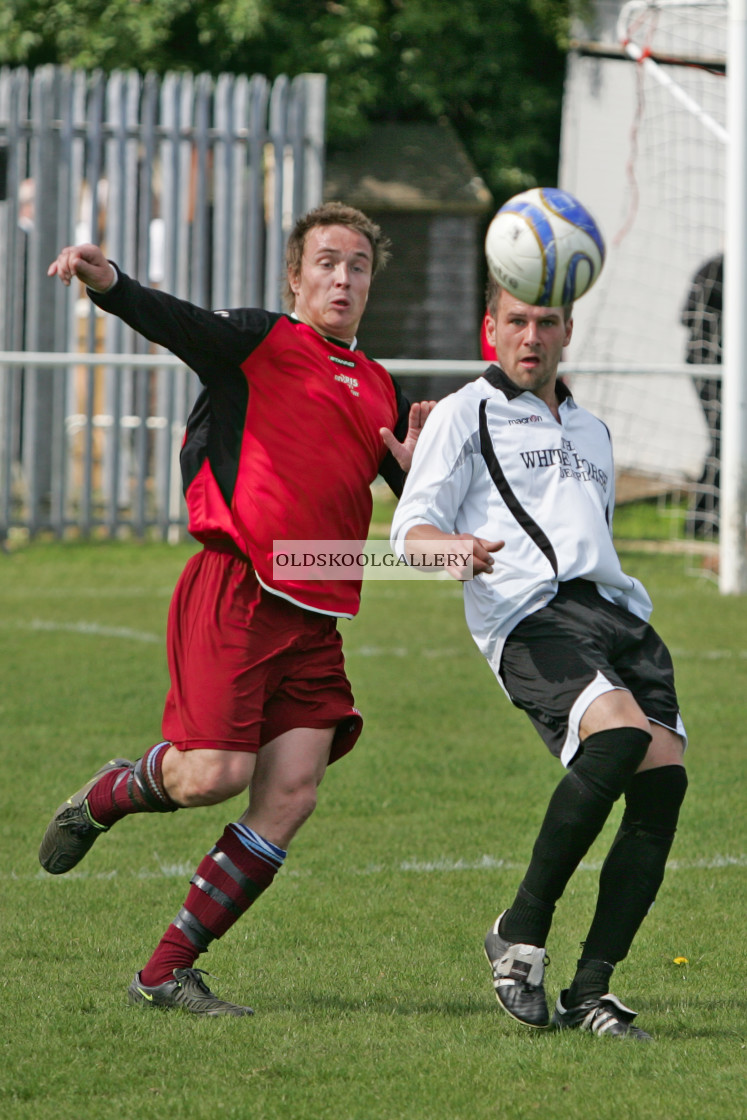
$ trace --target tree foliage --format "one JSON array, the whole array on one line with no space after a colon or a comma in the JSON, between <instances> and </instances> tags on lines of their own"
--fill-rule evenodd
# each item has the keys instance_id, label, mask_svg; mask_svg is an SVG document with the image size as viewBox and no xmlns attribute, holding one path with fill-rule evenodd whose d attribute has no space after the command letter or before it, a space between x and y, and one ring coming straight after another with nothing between
<instances>
[{"instance_id":1,"label":"tree foliage","mask_svg":"<svg viewBox=\"0 0 747 1120\"><path fill-rule=\"evenodd\" d=\"M89 69L183 70L266 74L271 79L282 73L323 72L328 76L328 137L332 147L363 139L370 120L449 119L498 200L534 182L554 183L556 174L565 43L571 14L582 0L332 0L6 0L0 10L0 63L33 67L49 62Z\"/></svg>"}]
</instances>

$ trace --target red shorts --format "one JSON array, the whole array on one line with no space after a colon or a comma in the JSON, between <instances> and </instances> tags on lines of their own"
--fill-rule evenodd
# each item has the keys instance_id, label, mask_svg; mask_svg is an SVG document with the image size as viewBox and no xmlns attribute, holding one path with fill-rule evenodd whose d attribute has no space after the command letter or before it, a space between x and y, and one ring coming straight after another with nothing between
<instances>
[{"instance_id":1,"label":"red shorts","mask_svg":"<svg viewBox=\"0 0 747 1120\"><path fill-rule=\"evenodd\" d=\"M263 745L292 728L336 728L330 763L352 749L362 729L362 717L354 706L351 688L345 673L341 638L334 618L305 610L262 589L248 563L236 554L207 547L190 559L176 586L169 611L167 645L171 687L166 700L162 728L163 737L181 750L205 748L255 752Z\"/></svg>"}]
</instances>

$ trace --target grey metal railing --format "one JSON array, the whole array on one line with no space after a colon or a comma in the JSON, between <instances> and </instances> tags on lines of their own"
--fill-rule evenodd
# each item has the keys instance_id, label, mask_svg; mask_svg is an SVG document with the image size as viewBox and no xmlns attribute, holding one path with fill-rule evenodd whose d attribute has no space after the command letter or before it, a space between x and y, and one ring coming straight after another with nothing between
<instances>
[{"instance_id":1,"label":"grey metal railing","mask_svg":"<svg viewBox=\"0 0 747 1120\"><path fill-rule=\"evenodd\" d=\"M188 412L200 387L196 376L175 357L166 354L0 352L0 447L0 541L17 531L27 536L49 531L60 538L71 534L116 536L125 533L138 537L156 536L173 542L186 534L186 516L178 458ZM26 364L35 370L37 381L46 380L51 402L49 454L52 484L44 493L25 465L35 460L14 453L12 419L23 407L20 373ZM666 366L648 370L617 364L605 366L561 365L561 373L571 376L574 392L582 393L584 378L642 377L649 381L652 373L682 377L684 386L694 374L713 377L715 366ZM473 378L485 371L485 361L382 360L393 376L420 379L432 390L431 378ZM31 408L25 423L26 436L34 445L47 436L34 425L39 412ZM675 417L673 438L680 442L685 429L682 417ZM629 458L633 466L639 459L639 451L632 447ZM657 421L659 443L665 436L661 423ZM698 420L697 405L691 419Z\"/></svg>"},{"instance_id":2,"label":"grey metal railing","mask_svg":"<svg viewBox=\"0 0 747 1120\"><path fill-rule=\"evenodd\" d=\"M155 523L163 529L174 515L162 503L174 469L169 425L184 421L195 392L192 376L149 354L149 344L115 317L95 314L80 285L66 289L47 278L47 267L62 246L94 240L130 274L203 306L280 306L284 245L288 230L299 213L322 201L326 78L311 74L269 82L264 76L112 73L88 73L49 66L35 70L0 68L0 298L0 351L6 354L0 377L0 533L14 522L10 512L24 506L22 521L33 533L46 526L61 533L71 521L87 531L102 522L113 532L134 498L133 527L140 532ZM99 351L117 356L117 361L86 357ZM32 361L39 354L58 354L59 361Z\"/></svg>"}]
</instances>

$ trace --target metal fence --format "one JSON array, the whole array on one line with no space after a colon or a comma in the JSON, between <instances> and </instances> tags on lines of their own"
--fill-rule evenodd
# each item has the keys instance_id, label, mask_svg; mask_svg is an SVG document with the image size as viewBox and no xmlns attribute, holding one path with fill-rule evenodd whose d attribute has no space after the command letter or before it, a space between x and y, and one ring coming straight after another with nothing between
<instances>
[{"instance_id":1,"label":"metal fence","mask_svg":"<svg viewBox=\"0 0 747 1120\"><path fill-rule=\"evenodd\" d=\"M32 535L47 531L57 535L156 536L173 542L185 537L187 520L178 461L187 415L198 388L197 377L171 355L18 353L0 353L0 396L6 416L17 411L15 371L22 360L34 365L39 379L45 378L52 403L50 452L51 485L44 501L30 499L40 491L33 478L26 475L23 462L12 454L7 428L0 431L0 541L12 534ZM630 416L609 397L600 412L610 424L618 455L618 493L621 500L653 496L696 497L701 460L709 451L708 432L697 430L703 419L695 406L687 416L661 405L655 434L661 460L651 460L651 432L642 431L640 409L631 425ZM683 365L645 370L620 364L602 365L561 364L561 373L569 379L575 396L593 408L600 379L608 385L634 378L643 396L652 374L676 379L679 396L691 386L693 374L712 378L717 367ZM433 391L440 378L453 389L455 378L471 380L485 371L484 361L382 359L392 375L409 383L412 397L444 394ZM114 381L113 411L96 387L103 373ZM130 381L129 408L123 406L122 382L126 376ZM680 446L693 455L692 462L673 452ZM156 396L148 391L155 378L160 389ZM640 442L631 441L631 432L642 435Z\"/></svg>"},{"instance_id":2,"label":"metal fence","mask_svg":"<svg viewBox=\"0 0 747 1120\"><path fill-rule=\"evenodd\" d=\"M175 542L186 535L186 509L182 493L179 457L187 416L199 388L198 378L171 354L152 354L0 352L0 415L13 416L18 410L16 373L20 362L32 364L38 381L44 379L51 402L49 453L52 483L42 496L33 475L27 475L22 459L13 455L8 426L0 430L0 542L13 534L32 535L49 531L57 537L103 535L155 536ZM385 362L393 375L473 377L484 370L484 362L412 361L404 359ZM113 381L112 411L96 386L102 374ZM122 386L126 377L131 391L126 396L132 407L124 408ZM160 390L155 397L148 389L156 378Z\"/></svg>"},{"instance_id":3,"label":"metal fence","mask_svg":"<svg viewBox=\"0 0 747 1120\"><path fill-rule=\"evenodd\" d=\"M154 525L164 532L179 521L173 490L174 441L197 390L194 378L115 318L97 313L78 284L67 290L46 277L48 265L63 245L94 240L128 273L203 306L280 306L285 238L297 215L322 201L324 166L325 77L317 74L270 82L262 76L112 73L108 75L45 66L37 70L0 69L0 307L0 487L0 537L19 524L33 533L48 528L59 534L74 524L86 533L99 524L113 531L126 521L139 533Z\"/></svg>"}]
</instances>

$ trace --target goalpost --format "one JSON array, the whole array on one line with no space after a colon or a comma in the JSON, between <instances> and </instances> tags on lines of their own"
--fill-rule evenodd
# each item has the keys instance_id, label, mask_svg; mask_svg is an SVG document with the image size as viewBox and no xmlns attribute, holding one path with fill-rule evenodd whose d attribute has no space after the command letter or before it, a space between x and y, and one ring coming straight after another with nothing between
<instances>
[{"instance_id":1,"label":"goalpost","mask_svg":"<svg viewBox=\"0 0 747 1120\"><path fill-rule=\"evenodd\" d=\"M570 367L603 373L573 378L574 395L609 421L623 473L649 480L652 492L686 493L690 534L718 546L721 591L746 592L745 517L747 510L747 344L743 336L747 326L747 185L745 181L747 0L633 0L624 4L598 0L593 39L576 40L571 51L563 110L560 183L584 200L600 222L608 242L607 263L597 286L576 305L576 328L568 357Z\"/></svg>"},{"instance_id":2,"label":"goalpost","mask_svg":"<svg viewBox=\"0 0 747 1120\"><path fill-rule=\"evenodd\" d=\"M725 334L725 378L724 387L721 546L720 587L723 593L744 593L747 589L747 563L745 543L745 524L747 517L747 320L745 303L747 296L747 0L731 0L729 27L728 127L730 136L727 181L726 225L728 252L725 256L726 329Z\"/></svg>"},{"instance_id":3,"label":"goalpost","mask_svg":"<svg viewBox=\"0 0 747 1120\"><path fill-rule=\"evenodd\" d=\"M745 561L745 530L747 514L747 332L745 324L745 297L747 289L747 174L745 169L747 138L747 0L728 0L728 72L725 128L681 88L651 55L650 51L628 37L637 16L647 9L680 11L687 8L703 9L712 6L700 0L659 0L653 4L634 0L623 7L618 24L618 32L626 52L636 61L648 69L654 78L719 140L727 146L727 164L725 210L725 244L728 248L723 260L724 332L723 388L721 419L720 510L720 587L723 593L744 593L747 589L747 565Z\"/></svg>"}]
</instances>

